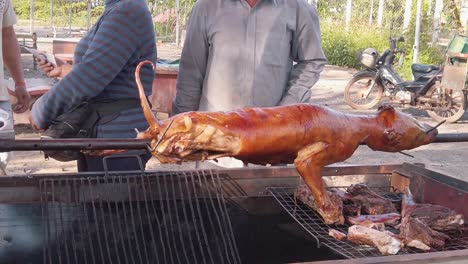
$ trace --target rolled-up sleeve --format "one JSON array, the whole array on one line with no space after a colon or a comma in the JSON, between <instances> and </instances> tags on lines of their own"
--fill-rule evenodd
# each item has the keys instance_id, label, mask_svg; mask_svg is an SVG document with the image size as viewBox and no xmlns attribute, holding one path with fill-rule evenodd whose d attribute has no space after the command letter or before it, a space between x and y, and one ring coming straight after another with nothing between
<instances>
[{"instance_id":1,"label":"rolled-up sleeve","mask_svg":"<svg viewBox=\"0 0 468 264\"><path fill-rule=\"evenodd\" d=\"M310 88L312 88L318 80L323 69L326 63L326 58L323 52L321 44L321 34L319 20L316 7L306 3L305 1L298 1L297 17L296 22L296 30L293 37L292 44L292 53L293 59L297 64L294 65L291 71L286 91L279 105L285 105L306 102L310 99L311 93Z\"/></svg>"},{"instance_id":2,"label":"rolled-up sleeve","mask_svg":"<svg viewBox=\"0 0 468 264\"><path fill-rule=\"evenodd\" d=\"M52 121L62 114L70 110L75 106L100 94L104 89L119 73L135 51L138 41L138 29L143 27L131 23L138 23L138 14L134 14L136 7L131 7L126 10L124 7L112 10L101 22L94 37L87 43L88 47L80 62L73 65L73 69L47 93L42 96L34 103L32 110L32 119L39 128L47 128ZM130 23L127 21L135 21Z\"/></svg>"},{"instance_id":3,"label":"rolled-up sleeve","mask_svg":"<svg viewBox=\"0 0 468 264\"><path fill-rule=\"evenodd\" d=\"M12 4L10 0L7 1L4 1L3 14L2 19L2 26L3 28L11 26L17 23L17 18L12 6Z\"/></svg>"},{"instance_id":4,"label":"rolled-up sleeve","mask_svg":"<svg viewBox=\"0 0 468 264\"><path fill-rule=\"evenodd\" d=\"M207 36L206 17L206 1L197 1L191 12L187 27L186 38L181 56L179 71L176 88L176 96L173 103L172 114L176 114L184 112L198 110L207 66L209 47Z\"/></svg>"}]
</instances>

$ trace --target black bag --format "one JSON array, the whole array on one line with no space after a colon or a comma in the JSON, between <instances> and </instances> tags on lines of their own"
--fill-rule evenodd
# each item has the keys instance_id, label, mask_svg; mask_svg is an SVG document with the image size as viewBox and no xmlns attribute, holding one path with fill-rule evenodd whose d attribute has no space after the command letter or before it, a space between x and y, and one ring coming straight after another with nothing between
<instances>
[{"instance_id":1,"label":"black bag","mask_svg":"<svg viewBox=\"0 0 468 264\"><path fill-rule=\"evenodd\" d=\"M119 116L120 112L128 109L135 108L140 106L140 101L135 99L127 99L123 100L104 101L88 102L83 102L68 112L57 117L43 133L40 139L71 138L96 138L97 124L104 124L113 120ZM49 151L44 151L46 158L49 157L64 162L76 160L83 154L78 150L47 150Z\"/></svg>"}]
</instances>

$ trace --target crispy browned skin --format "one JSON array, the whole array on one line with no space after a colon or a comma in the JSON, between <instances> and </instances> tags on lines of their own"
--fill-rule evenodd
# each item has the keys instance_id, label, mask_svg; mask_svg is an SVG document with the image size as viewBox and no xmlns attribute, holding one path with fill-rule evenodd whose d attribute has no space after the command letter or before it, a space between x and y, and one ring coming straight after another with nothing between
<instances>
[{"instance_id":1,"label":"crispy browned skin","mask_svg":"<svg viewBox=\"0 0 468 264\"><path fill-rule=\"evenodd\" d=\"M153 64L147 60L137 65L136 76L142 107L149 124L148 130L139 134L138 138L152 139L151 146L156 148L152 153L161 163L179 163L183 161L205 160L230 156L241 160L246 163L263 164L294 163L298 171L311 191L315 199L316 208L321 208L320 213L327 223L343 223L342 209L331 201L320 175L321 167L344 160L350 157L362 141L374 150L395 152L414 148L431 142L437 133L436 129L428 134L424 133L430 128L424 127L410 116L396 111L390 107L384 107L374 116L344 114L323 106L304 104L266 108L248 108L225 112L187 112L172 117L162 122L156 119L152 113L139 78L139 69L143 64ZM167 132L159 145L155 146L167 128Z\"/></svg>"}]
</instances>

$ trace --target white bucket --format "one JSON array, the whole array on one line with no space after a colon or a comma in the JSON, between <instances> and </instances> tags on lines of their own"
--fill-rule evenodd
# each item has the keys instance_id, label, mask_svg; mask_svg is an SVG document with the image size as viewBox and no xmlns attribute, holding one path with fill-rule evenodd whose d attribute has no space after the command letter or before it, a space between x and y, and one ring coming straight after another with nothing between
<instances>
[{"instance_id":1,"label":"white bucket","mask_svg":"<svg viewBox=\"0 0 468 264\"><path fill-rule=\"evenodd\" d=\"M14 139L14 123L11 110L10 107L11 107L9 102L7 101L1 102L0 100L0 138L9 138Z\"/></svg>"}]
</instances>

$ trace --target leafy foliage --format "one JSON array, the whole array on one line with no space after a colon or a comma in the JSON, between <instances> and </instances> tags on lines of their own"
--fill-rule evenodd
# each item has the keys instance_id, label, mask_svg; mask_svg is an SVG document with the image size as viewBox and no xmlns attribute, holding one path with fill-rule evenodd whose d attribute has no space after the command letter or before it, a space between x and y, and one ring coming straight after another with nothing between
<instances>
[{"instance_id":1,"label":"leafy foliage","mask_svg":"<svg viewBox=\"0 0 468 264\"><path fill-rule=\"evenodd\" d=\"M380 53L389 48L389 36L399 37L393 27L397 27L402 26L392 21L390 28L379 28L375 25L368 25L365 16L361 20L362 24L356 23L350 25L348 31L344 26L342 21L330 19L334 10L329 8L331 2L319 1L318 10L321 18L322 42L324 51L330 64L340 66L355 68L361 68L357 55L366 48L370 47L374 48ZM419 63L440 65L443 61L443 52L439 47L431 45L431 35L423 32L430 32L432 25L432 18L427 15L428 6L425 0L422 14L421 31L419 55ZM411 67L414 50L413 49L415 34L416 9L414 7L410 26L408 31L403 34L406 40L404 43L400 43L399 47L405 51L404 64L400 67L395 68L401 74L404 79L412 79ZM388 7L386 17L396 17L400 14L391 14L392 10L401 9L401 7L395 8ZM360 19L353 19L354 22ZM415 2L413 6L417 6Z\"/></svg>"}]
</instances>

